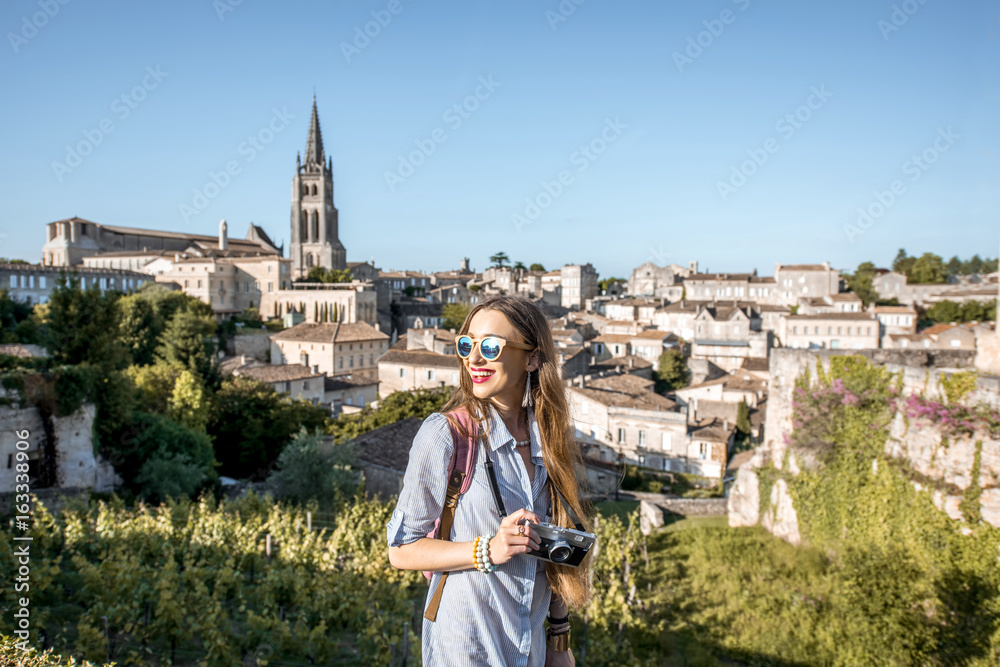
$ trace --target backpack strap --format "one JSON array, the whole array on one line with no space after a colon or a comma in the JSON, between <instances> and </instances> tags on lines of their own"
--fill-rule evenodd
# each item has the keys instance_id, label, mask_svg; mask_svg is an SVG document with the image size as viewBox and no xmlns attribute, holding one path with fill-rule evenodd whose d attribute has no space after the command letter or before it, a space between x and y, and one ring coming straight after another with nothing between
<instances>
[{"instance_id":1,"label":"backpack strap","mask_svg":"<svg viewBox=\"0 0 1000 667\"><path fill-rule=\"evenodd\" d=\"M464 409L447 414L453 442L453 451L450 464L447 491L436 539L449 540L458 498L469 489L474 474L478 437L478 425ZM443 572L438 585L423 616L428 620L434 623L441 600L444 588L449 572ZM468 437L463 436L453 418L463 425L470 434Z\"/></svg>"}]
</instances>

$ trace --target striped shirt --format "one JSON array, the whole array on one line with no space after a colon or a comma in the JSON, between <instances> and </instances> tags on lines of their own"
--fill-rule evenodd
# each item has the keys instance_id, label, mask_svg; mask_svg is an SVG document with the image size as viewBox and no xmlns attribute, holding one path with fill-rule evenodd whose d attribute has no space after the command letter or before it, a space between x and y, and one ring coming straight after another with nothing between
<instances>
[{"instance_id":1,"label":"striped shirt","mask_svg":"<svg viewBox=\"0 0 1000 667\"><path fill-rule=\"evenodd\" d=\"M472 568L449 573L435 623L423 619L422 650L424 666L502 665L506 667L541 667L545 658L544 623L552 594L545 572L545 561L519 553L487 575ZM414 439L397 506L387 526L388 545L398 546L414 542L430 533L442 512L453 445L447 419L439 412L425 419ZM540 434L533 410L528 408L531 458L535 465L534 482L529 480L524 464L505 425L491 404L489 416L489 452L507 514L524 507L550 522L546 469L542 459ZM496 534L501 521L490 488L480 444L472 483L457 505L450 540L469 543L478 536ZM440 573L434 573L425 600L425 608L440 579Z\"/></svg>"}]
</instances>

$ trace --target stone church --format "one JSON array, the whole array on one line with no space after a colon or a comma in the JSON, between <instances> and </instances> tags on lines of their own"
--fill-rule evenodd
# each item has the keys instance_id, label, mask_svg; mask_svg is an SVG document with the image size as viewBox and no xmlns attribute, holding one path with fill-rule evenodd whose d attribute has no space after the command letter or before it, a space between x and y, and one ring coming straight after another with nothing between
<instances>
[{"instance_id":1,"label":"stone church","mask_svg":"<svg viewBox=\"0 0 1000 667\"><path fill-rule=\"evenodd\" d=\"M332 158L325 156L315 97L314 97L304 162L298 154L295 174L292 185L290 258L292 262L292 275L294 279L306 276L311 267L318 266L340 270L347 269L346 250L339 240L338 211L334 205Z\"/></svg>"}]
</instances>

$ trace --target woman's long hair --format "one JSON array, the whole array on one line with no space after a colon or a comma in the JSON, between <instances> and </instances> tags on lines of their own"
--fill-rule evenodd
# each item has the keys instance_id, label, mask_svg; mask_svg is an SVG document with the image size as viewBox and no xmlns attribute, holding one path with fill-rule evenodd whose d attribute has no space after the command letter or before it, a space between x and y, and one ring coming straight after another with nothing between
<instances>
[{"instance_id":1,"label":"woman's long hair","mask_svg":"<svg viewBox=\"0 0 1000 667\"><path fill-rule=\"evenodd\" d=\"M581 452L570 425L568 404L551 330L545 316L535 303L520 297L500 295L489 297L471 309L458 334L467 334L473 317L481 310L489 309L503 313L526 342L539 350L540 367L529 374L536 419L540 431L542 452L548 477L555 484L584 526L585 531L590 529L582 502L577 472L583 470ZM587 574L592 554L588 554L579 567L575 568L546 562L546 573L553 590L572 608L581 609L587 605L592 593ZM458 389L441 412L464 408L473 416L484 418L488 415L488 402L474 396L472 378L462 367ZM550 487L552 523L573 529L574 525L558 496Z\"/></svg>"}]
</instances>

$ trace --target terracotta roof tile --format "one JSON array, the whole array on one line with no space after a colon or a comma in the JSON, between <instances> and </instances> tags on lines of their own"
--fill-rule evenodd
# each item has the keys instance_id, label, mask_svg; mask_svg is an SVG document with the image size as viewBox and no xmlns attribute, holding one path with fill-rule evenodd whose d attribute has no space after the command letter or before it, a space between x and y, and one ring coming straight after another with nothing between
<instances>
[{"instance_id":1,"label":"terracotta roof tile","mask_svg":"<svg viewBox=\"0 0 1000 667\"><path fill-rule=\"evenodd\" d=\"M273 335L272 340L280 340L329 343L336 342L346 342L390 339L389 336L365 322L356 322L354 323L302 323Z\"/></svg>"}]
</instances>

